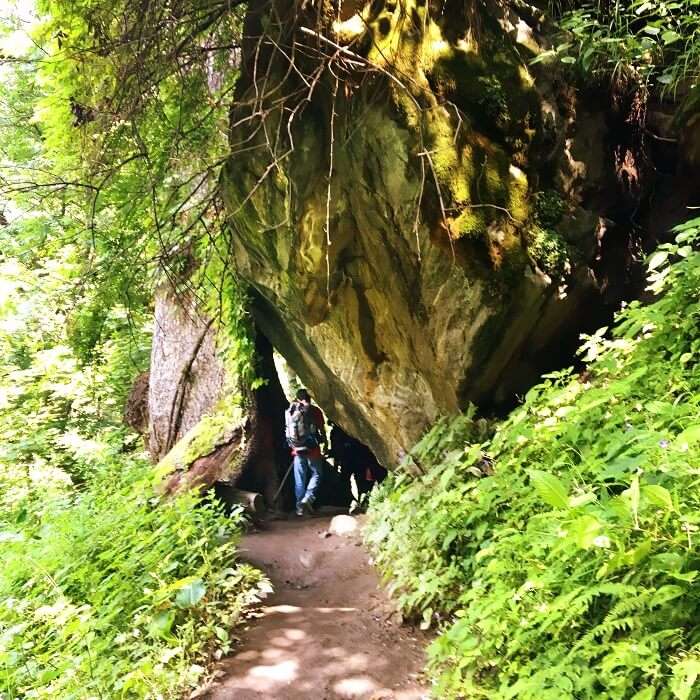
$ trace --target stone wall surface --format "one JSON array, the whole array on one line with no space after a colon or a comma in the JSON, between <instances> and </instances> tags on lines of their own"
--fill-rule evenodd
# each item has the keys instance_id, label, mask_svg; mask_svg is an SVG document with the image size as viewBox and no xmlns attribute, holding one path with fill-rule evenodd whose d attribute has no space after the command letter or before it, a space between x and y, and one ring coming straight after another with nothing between
<instances>
[{"instance_id":1,"label":"stone wall surface","mask_svg":"<svg viewBox=\"0 0 700 700\"><path fill-rule=\"evenodd\" d=\"M550 69L529 63L548 44L536 10L522 3L517 11L486 2L477 17L462 3L445 2L440 13L427 3L408 1L345 4L339 20L282 0L249 8L241 78L231 118L231 156L221 179L232 231L232 255L238 275L250 284L254 320L332 419L373 448L382 462L391 467L439 415L456 412L470 401L492 406L506 401L535 382L541 371L554 365L561 338L575 337L585 315L601 300L592 268L606 231L605 204L614 194L615 180L606 146L606 120L589 105L584 106Z\"/></svg>"}]
</instances>

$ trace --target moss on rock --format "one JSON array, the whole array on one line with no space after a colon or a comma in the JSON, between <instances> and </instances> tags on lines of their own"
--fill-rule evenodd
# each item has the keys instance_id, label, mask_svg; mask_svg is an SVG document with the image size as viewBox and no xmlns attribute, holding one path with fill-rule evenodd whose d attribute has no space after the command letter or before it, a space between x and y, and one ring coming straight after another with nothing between
<instances>
[{"instance_id":1,"label":"moss on rock","mask_svg":"<svg viewBox=\"0 0 700 700\"><path fill-rule=\"evenodd\" d=\"M156 474L158 478L162 478L175 471L188 469L197 459L210 454L219 446L230 440L232 436L245 422L245 415L241 404L228 397L219 402L210 414L206 415L178 441L170 451L159 463L156 467ZM231 470L235 471L235 464L231 463ZM243 443L239 453L243 453Z\"/></svg>"},{"instance_id":2,"label":"moss on rock","mask_svg":"<svg viewBox=\"0 0 700 700\"><path fill-rule=\"evenodd\" d=\"M245 57L232 124L231 144L246 145L227 162L221 186L235 233L230 243L238 272L252 285L255 321L290 362L332 418L364 438L388 465L437 413L452 412L466 399L479 401L494 394L507 368L527 353L534 334L539 349L557 333L556 323L538 323L558 302L549 276L566 269L565 250L536 218L533 190L540 187L538 163L551 158L546 182L553 181L560 139L543 146L541 111L558 106L545 105L502 14L474 27L469 7L453 3L441 9L416 1L360 3L345 11L336 34L290 0L274 0L263 15L292 19L306 29L277 36L278 22L260 23L259 33L271 32L270 46L292 39L310 50L296 54L303 76L319 75L312 92L279 52L253 69L257 49ZM324 69L319 58L319 45L327 63L335 50L325 41L350 42L341 73ZM269 133L280 139L279 149L272 154ZM263 75L271 98L254 81ZM496 6L479 13L501 12Z\"/></svg>"},{"instance_id":3,"label":"moss on rock","mask_svg":"<svg viewBox=\"0 0 700 700\"><path fill-rule=\"evenodd\" d=\"M527 177L523 171L510 166L528 159L513 155L513 149L524 152L529 148L538 126L538 99L531 76L516 54L503 49L502 36L493 36L494 28L484 28L477 40L467 24L446 27L430 14L428 4L407 0L403 2L382 4L375 12L367 6L364 17L373 40L368 57L373 64L397 73L400 79L389 82L388 88L401 119L412 134L417 158L421 159L427 189L439 189L440 206L445 208L445 220L440 222L451 238L483 242L488 246L488 228L492 223L509 219L511 224L524 225L528 218Z\"/></svg>"}]
</instances>

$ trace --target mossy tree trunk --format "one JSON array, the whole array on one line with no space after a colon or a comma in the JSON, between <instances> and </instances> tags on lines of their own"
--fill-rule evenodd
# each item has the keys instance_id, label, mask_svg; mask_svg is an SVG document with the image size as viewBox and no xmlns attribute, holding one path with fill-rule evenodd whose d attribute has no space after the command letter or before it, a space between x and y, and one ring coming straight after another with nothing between
<instances>
[{"instance_id":1,"label":"mossy tree trunk","mask_svg":"<svg viewBox=\"0 0 700 700\"><path fill-rule=\"evenodd\" d=\"M274 497L289 461L284 435L284 413L287 403L274 366L272 346L261 333L255 332L256 375L261 385L256 388L242 386L240 379L227 367L217 347L217 326L204 316L187 295L179 295L163 288L157 296L153 350L149 376L140 378L134 393L144 393L143 382L148 381L148 424L141 427L148 432L151 453L168 492L191 487L210 488L216 481L224 481L245 489L262 493L268 505L272 506ZM278 505L288 505L290 484L278 499Z\"/></svg>"},{"instance_id":2,"label":"mossy tree trunk","mask_svg":"<svg viewBox=\"0 0 700 700\"><path fill-rule=\"evenodd\" d=\"M240 475L236 482L237 487L263 494L268 507L272 505L290 461L289 450L286 442L284 413L288 405L274 365L272 345L259 331L256 336L256 352L258 360L258 375L264 382L261 386L249 392L246 402L249 425L248 430L249 442L245 464L242 465ZM275 506L289 508L293 499L293 479L288 479L278 496Z\"/></svg>"}]
</instances>

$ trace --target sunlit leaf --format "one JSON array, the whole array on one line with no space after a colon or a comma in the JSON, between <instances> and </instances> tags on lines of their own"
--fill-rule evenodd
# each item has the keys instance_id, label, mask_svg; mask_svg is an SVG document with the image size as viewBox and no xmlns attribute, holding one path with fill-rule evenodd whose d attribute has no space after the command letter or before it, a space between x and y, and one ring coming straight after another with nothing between
<instances>
[{"instance_id":1,"label":"sunlit leaf","mask_svg":"<svg viewBox=\"0 0 700 700\"><path fill-rule=\"evenodd\" d=\"M556 508L562 509L568 507L568 492L563 482L557 477L550 473L538 470L530 470L529 473L531 481L539 495L546 503Z\"/></svg>"},{"instance_id":2,"label":"sunlit leaf","mask_svg":"<svg viewBox=\"0 0 700 700\"><path fill-rule=\"evenodd\" d=\"M673 510L673 501L670 493L665 487L658 485L644 485L641 489L642 495L651 503L655 505L660 506L668 510Z\"/></svg>"},{"instance_id":3,"label":"sunlit leaf","mask_svg":"<svg viewBox=\"0 0 700 700\"><path fill-rule=\"evenodd\" d=\"M171 631L175 619L175 615L173 611L164 611L157 614L153 619L148 628L151 635L155 637L166 637Z\"/></svg>"},{"instance_id":4,"label":"sunlit leaf","mask_svg":"<svg viewBox=\"0 0 700 700\"><path fill-rule=\"evenodd\" d=\"M201 579L196 579L183 587L179 590L175 598L175 602L179 607L184 608L192 607L199 603L206 594L207 589Z\"/></svg>"}]
</instances>

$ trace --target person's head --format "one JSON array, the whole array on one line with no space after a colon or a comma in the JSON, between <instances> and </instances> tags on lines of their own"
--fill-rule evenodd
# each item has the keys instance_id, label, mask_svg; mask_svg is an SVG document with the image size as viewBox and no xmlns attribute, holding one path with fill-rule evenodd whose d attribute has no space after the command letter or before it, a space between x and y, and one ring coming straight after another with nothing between
<instances>
[{"instance_id":1,"label":"person's head","mask_svg":"<svg viewBox=\"0 0 700 700\"><path fill-rule=\"evenodd\" d=\"M310 403L311 399L309 394L307 390L303 388L299 388L296 393L296 399L301 402L306 404Z\"/></svg>"}]
</instances>

